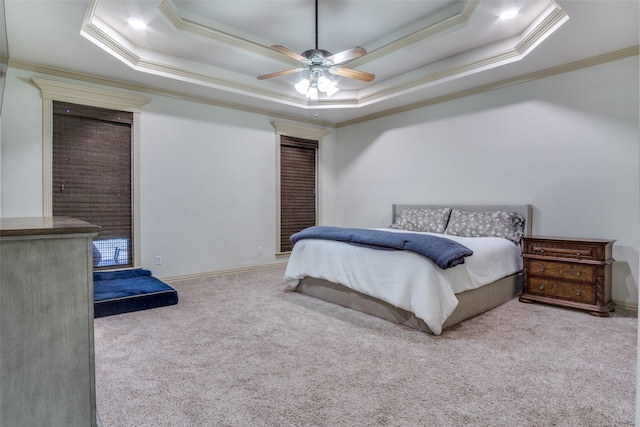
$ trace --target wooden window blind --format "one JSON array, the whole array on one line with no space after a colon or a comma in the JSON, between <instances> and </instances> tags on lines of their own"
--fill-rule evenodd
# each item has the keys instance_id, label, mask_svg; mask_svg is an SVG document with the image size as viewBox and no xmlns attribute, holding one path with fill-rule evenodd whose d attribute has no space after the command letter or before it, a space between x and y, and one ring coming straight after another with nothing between
<instances>
[{"instance_id":1,"label":"wooden window blind","mask_svg":"<svg viewBox=\"0 0 640 427\"><path fill-rule=\"evenodd\" d=\"M304 139L281 135L280 140L280 172L281 176L280 183L281 202L280 235L280 252L290 252L294 246L289 240L291 235L307 227L316 225L316 157L318 145L318 141Z\"/></svg>"},{"instance_id":2,"label":"wooden window blind","mask_svg":"<svg viewBox=\"0 0 640 427\"><path fill-rule=\"evenodd\" d=\"M101 230L94 242L94 266L98 269L133 266L132 197L132 113L54 101L53 106L53 132L52 199L53 215L74 217L100 226Z\"/></svg>"}]
</instances>

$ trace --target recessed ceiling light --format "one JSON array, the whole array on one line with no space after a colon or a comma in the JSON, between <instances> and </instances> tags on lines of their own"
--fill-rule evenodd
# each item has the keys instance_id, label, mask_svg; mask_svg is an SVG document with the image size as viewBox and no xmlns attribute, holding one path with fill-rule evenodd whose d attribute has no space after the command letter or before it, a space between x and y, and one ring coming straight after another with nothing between
<instances>
[{"instance_id":1,"label":"recessed ceiling light","mask_svg":"<svg viewBox=\"0 0 640 427\"><path fill-rule=\"evenodd\" d=\"M504 20L511 19L515 17L518 13L518 10L514 8L513 8L505 11L500 14L499 17Z\"/></svg>"},{"instance_id":2,"label":"recessed ceiling light","mask_svg":"<svg viewBox=\"0 0 640 427\"><path fill-rule=\"evenodd\" d=\"M144 29L147 27L146 23L138 19L132 18L131 17L128 21L129 25L130 25L134 28L139 29Z\"/></svg>"}]
</instances>

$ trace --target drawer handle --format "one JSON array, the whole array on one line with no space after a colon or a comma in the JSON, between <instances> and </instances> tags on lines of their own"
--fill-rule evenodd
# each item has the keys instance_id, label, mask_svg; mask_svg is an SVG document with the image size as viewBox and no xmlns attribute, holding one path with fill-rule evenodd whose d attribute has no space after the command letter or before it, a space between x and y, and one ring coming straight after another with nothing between
<instances>
[{"instance_id":1,"label":"drawer handle","mask_svg":"<svg viewBox=\"0 0 640 427\"><path fill-rule=\"evenodd\" d=\"M581 251L577 251L576 254L576 256L580 256L581 255Z\"/></svg>"},{"instance_id":2,"label":"drawer handle","mask_svg":"<svg viewBox=\"0 0 640 427\"><path fill-rule=\"evenodd\" d=\"M544 290L544 285L539 285L539 289L542 290Z\"/></svg>"},{"instance_id":3,"label":"drawer handle","mask_svg":"<svg viewBox=\"0 0 640 427\"><path fill-rule=\"evenodd\" d=\"M545 252L544 248L540 248L539 251L539 252L544 253Z\"/></svg>"},{"instance_id":4,"label":"drawer handle","mask_svg":"<svg viewBox=\"0 0 640 427\"><path fill-rule=\"evenodd\" d=\"M581 295L581 291L579 290L576 291L576 296L580 296Z\"/></svg>"},{"instance_id":5,"label":"drawer handle","mask_svg":"<svg viewBox=\"0 0 640 427\"><path fill-rule=\"evenodd\" d=\"M545 267L544 266L540 266L539 269L541 271L545 271Z\"/></svg>"},{"instance_id":6,"label":"drawer handle","mask_svg":"<svg viewBox=\"0 0 640 427\"><path fill-rule=\"evenodd\" d=\"M577 276L581 276L581 272L579 269L576 273Z\"/></svg>"}]
</instances>

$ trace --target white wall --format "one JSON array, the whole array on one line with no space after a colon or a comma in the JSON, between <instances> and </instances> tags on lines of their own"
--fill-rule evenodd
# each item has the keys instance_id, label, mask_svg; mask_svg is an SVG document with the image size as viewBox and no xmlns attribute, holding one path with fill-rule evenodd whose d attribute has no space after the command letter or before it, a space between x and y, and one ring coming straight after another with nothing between
<instances>
[{"instance_id":1,"label":"white wall","mask_svg":"<svg viewBox=\"0 0 640 427\"><path fill-rule=\"evenodd\" d=\"M639 259L640 221L638 90L638 56L631 58L510 87L337 130L337 224L347 226L386 226L391 220L391 203L529 203L533 205L533 234L615 239L613 299L631 305L637 304Z\"/></svg>"},{"instance_id":2,"label":"white wall","mask_svg":"<svg viewBox=\"0 0 640 427\"><path fill-rule=\"evenodd\" d=\"M12 69L8 69L5 84L2 115L2 141L0 158L2 163L0 169L2 175L0 181L2 185L0 193L2 210L0 214L4 217L31 216L42 216L42 101L39 90L36 86L25 81L26 77L14 73Z\"/></svg>"},{"instance_id":3,"label":"white wall","mask_svg":"<svg viewBox=\"0 0 640 427\"><path fill-rule=\"evenodd\" d=\"M140 196L142 266L152 270L157 277L175 277L280 262L275 256L276 228L276 136L271 117L142 93L152 98L141 113ZM33 76L55 79L49 76L36 75L22 70L10 69L7 79L2 119L2 189L2 216L42 216L42 102L39 89L30 82ZM323 204L322 217L331 219L335 205L333 201L334 133L324 137L320 155L328 160L320 174L325 178L321 185ZM155 259L159 254L163 259L162 265L155 265ZM258 256L258 246L263 247L263 254Z\"/></svg>"},{"instance_id":4,"label":"white wall","mask_svg":"<svg viewBox=\"0 0 640 427\"><path fill-rule=\"evenodd\" d=\"M384 226L390 222L390 204L411 202L530 203L534 206L533 231L538 234L618 239L614 247L614 300L635 306L638 295L638 244L640 240L638 128L638 58L635 57L339 129L326 137L321 149L322 223L351 226ZM275 262L275 133L271 117L142 93L152 98L141 114L141 222L143 266L161 277L173 277ZM53 78L9 68L2 115L1 178L2 216L39 216L42 212L42 107L39 90L31 82L31 77ZM163 256L163 265L155 266L156 255ZM263 255L257 255L257 246L263 246Z\"/></svg>"}]
</instances>

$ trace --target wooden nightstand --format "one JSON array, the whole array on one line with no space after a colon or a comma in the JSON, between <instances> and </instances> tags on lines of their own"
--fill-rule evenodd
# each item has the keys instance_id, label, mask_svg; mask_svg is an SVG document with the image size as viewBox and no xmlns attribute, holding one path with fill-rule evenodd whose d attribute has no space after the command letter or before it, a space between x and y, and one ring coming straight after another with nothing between
<instances>
[{"instance_id":1,"label":"wooden nightstand","mask_svg":"<svg viewBox=\"0 0 640 427\"><path fill-rule=\"evenodd\" d=\"M526 303L540 302L578 309L586 310L592 315L606 317L615 307L612 297L612 247L615 240L568 238L531 236L523 238L523 292L519 300Z\"/></svg>"}]
</instances>

